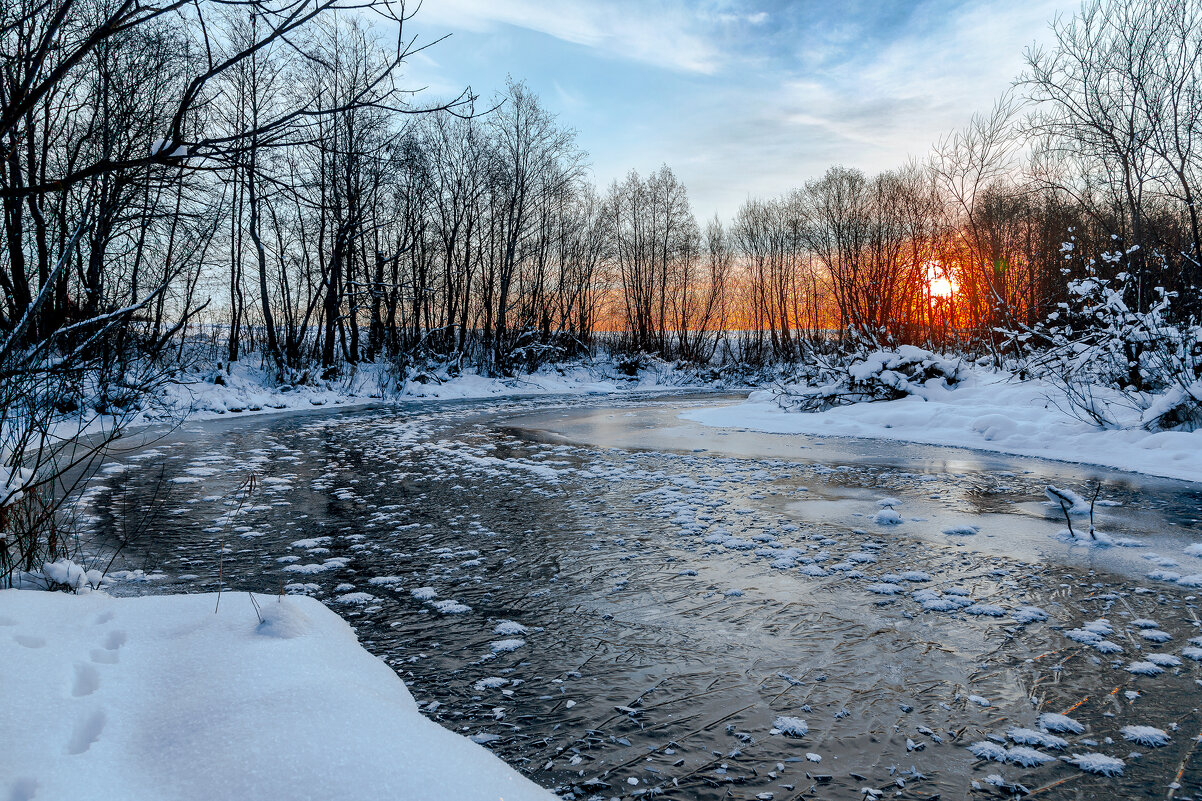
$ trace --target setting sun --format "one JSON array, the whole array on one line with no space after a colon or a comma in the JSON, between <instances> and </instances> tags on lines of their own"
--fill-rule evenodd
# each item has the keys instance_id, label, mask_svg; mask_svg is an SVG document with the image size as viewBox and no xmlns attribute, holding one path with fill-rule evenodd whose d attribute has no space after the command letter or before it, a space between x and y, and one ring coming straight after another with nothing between
<instances>
[{"instance_id":1,"label":"setting sun","mask_svg":"<svg viewBox=\"0 0 1202 801\"><path fill-rule=\"evenodd\" d=\"M937 263L928 264L926 279L930 296L934 298L951 298L956 288L954 283L946 273L941 265Z\"/></svg>"}]
</instances>

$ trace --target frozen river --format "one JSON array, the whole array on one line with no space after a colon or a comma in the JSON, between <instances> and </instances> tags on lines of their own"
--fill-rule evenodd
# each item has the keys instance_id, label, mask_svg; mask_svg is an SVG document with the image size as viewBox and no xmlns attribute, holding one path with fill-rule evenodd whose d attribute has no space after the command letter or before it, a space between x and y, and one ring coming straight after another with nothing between
<instances>
[{"instance_id":1,"label":"frozen river","mask_svg":"<svg viewBox=\"0 0 1202 801\"><path fill-rule=\"evenodd\" d=\"M102 553L124 544L114 565L117 593L210 591L217 588L314 594L349 619L365 646L397 669L428 716L473 738L564 798L774 799L860 797L865 789L893 798L1008 797L1021 789L1049 798L1202 798L1202 688L1197 607L1202 559L1186 550L1202 537L1202 487L1092 468L910 444L759 434L680 421L682 409L732 398L680 395L621 399L575 398L428 403L191 424L118 456L93 480L80 505ZM1064 517L1043 498L1047 482L1084 490L1101 481L1097 526L1128 545L1096 549L1058 541ZM1066 713L1083 728L1050 737L1036 725L1042 713ZM1094 754L1123 760L1121 777L1085 772L1112 764ZM1167 746L1145 742L1134 725L1163 730Z\"/></svg>"}]
</instances>

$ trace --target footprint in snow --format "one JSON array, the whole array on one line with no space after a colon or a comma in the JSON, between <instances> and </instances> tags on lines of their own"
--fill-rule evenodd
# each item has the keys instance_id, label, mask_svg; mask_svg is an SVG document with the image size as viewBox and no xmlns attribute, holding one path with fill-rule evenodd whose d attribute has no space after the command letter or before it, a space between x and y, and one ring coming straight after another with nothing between
<instances>
[{"instance_id":1,"label":"footprint in snow","mask_svg":"<svg viewBox=\"0 0 1202 801\"><path fill-rule=\"evenodd\" d=\"M82 663L75 663L75 677L72 689L72 695L76 697L82 697L90 695L98 689L100 682L99 674L95 668L90 665Z\"/></svg>"},{"instance_id":2,"label":"footprint in snow","mask_svg":"<svg viewBox=\"0 0 1202 801\"><path fill-rule=\"evenodd\" d=\"M38 784L37 779L30 777L22 777L15 780L10 786L9 801L32 801L36 795Z\"/></svg>"},{"instance_id":3,"label":"footprint in snow","mask_svg":"<svg viewBox=\"0 0 1202 801\"><path fill-rule=\"evenodd\" d=\"M87 752L94 743L99 739L107 720L105 710L96 710L86 717L77 721L71 738L66 748L66 754L71 755L78 755Z\"/></svg>"},{"instance_id":4,"label":"footprint in snow","mask_svg":"<svg viewBox=\"0 0 1202 801\"><path fill-rule=\"evenodd\" d=\"M120 661L116 650L104 649L92 649L90 652L90 659L93 663L102 664L116 664Z\"/></svg>"}]
</instances>

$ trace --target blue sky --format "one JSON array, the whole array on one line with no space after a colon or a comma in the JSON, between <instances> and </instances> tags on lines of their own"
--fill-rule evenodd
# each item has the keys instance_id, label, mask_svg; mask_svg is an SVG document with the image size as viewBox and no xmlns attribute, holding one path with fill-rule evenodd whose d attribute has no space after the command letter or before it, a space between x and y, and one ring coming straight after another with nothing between
<instances>
[{"instance_id":1,"label":"blue sky","mask_svg":"<svg viewBox=\"0 0 1202 801\"><path fill-rule=\"evenodd\" d=\"M423 42L447 33L453 36L415 57L408 66L407 85L428 87L430 97L456 94L467 84L484 97L504 86L507 74L527 82L564 124L576 130L601 188L633 168L645 173L666 162L687 185L697 215L730 217L748 196L780 195L836 163L872 171L898 166L910 156L922 156L941 135L966 123L974 111L985 111L1021 70L1023 48L1048 39L1048 23L1056 13L1072 13L1077 4L1060 0L930 0L926 2L722 0L426 0L407 28Z\"/></svg>"}]
</instances>

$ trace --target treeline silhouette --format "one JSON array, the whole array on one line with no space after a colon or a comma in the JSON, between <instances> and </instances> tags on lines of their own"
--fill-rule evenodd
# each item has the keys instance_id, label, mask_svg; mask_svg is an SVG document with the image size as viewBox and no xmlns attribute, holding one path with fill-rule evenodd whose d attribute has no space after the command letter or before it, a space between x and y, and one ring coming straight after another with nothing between
<instances>
[{"instance_id":1,"label":"treeline silhouette","mask_svg":"<svg viewBox=\"0 0 1202 801\"><path fill-rule=\"evenodd\" d=\"M597 188L573 133L520 81L489 99L471 95L425 104L404 90L402 65L417 47L411 39L382 40L380 14L403 33L404 14L388 3L298 0L205 3L57 0L14 0L0 12L3 76L0 106L0 196L4 208L0 255L0 361L8 375L96 372L101 384L139 382L128 373L189 358L188 339L202 323L217 327L223 364L261 352L285 380L385 358L406 366L442 360L501 375L588 353L596 345L690 361L788 361L850 337L999 354L1064 300L1068 279L1094 273L1122 281L1133 310L1147 307L1159 286L1179 295L1176 314L1197 315L1200 241L1196 204L1202 136L1202 14L1194 0L1131 3L1097 0L1053 24L1055 44L1027 53L1028 69L993 110L937 144L926 158L874 176L840 166L779 197L748 200L731 220L696 220L685 188L668 166Z\"/></svg>"}]
</instances>

